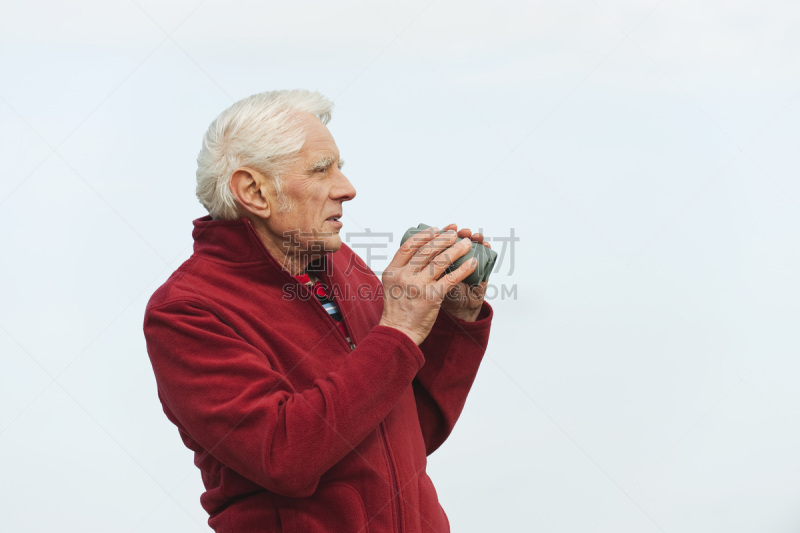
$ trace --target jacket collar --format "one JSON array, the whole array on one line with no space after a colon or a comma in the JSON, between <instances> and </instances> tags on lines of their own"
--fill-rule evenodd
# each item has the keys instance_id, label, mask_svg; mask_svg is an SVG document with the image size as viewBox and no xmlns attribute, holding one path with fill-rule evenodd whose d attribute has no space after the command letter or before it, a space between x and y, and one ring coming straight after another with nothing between
<instances>
[{"instance_id":1,"label":"jacket collar","mask_svg":"<svg viewBox=\"0 0 800 533\"><path fill-rule=\"evenodd\" d=\"M250 220L245 217L232 220L215 220L208 215L193 221L194 229L192 234L194 241L194 253L220 262L241 263L266 263L283 271L282 266L267 250ZM318 270L324 267L324 262L329 253L322 259L309 265L308 270Z\"/></svg>"}]
</instances>

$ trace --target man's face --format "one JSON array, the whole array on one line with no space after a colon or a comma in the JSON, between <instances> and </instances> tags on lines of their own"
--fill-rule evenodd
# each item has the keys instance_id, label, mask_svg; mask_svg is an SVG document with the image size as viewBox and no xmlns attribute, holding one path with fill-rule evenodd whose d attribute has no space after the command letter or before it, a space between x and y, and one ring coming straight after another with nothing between
<instances>
[{"instance_id":1,"label":"man's face","mask_svg":"<svg viewBox=\"0 0 800 533\"><path fill-rule=\"evenodd\" d=\"M304 114L302 119L306 135L305 143L296 160L289 165L283 176L283 193L291 207L286 211L278 212L276 199L272 199L273 208L266 222L267 237L285 253L311 258L325 252L338 250L342 243L339 232L342 226L340 219L343 213L342 204L354 198L357 192L342 172L339 150L327 127L316 117Z\"/></svg>"}]
</instances>

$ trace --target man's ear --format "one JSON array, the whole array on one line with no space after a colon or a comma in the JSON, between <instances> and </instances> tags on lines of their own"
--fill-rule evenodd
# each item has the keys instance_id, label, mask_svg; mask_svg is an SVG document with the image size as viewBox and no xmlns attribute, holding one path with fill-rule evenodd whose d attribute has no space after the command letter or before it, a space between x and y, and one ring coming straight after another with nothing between
<instances>
[{"instance_id":1,"label":"man's ear","mask_svg":"<svg viewBox=\"0 0 800 533\"><path fill-rule=\"evenodd\" d=\"M270 216L272 199L268 193L271 189L271 185L268 178L259 172L247 167L240 167L233 172L230 182L230 190L242 209L261 218L267 219Z\"/></svg>"}]
</instances>

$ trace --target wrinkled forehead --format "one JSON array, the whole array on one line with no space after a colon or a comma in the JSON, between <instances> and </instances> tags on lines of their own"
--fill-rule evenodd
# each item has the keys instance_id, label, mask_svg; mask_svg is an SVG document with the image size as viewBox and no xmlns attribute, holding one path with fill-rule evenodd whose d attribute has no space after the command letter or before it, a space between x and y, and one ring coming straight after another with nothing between
<instances>
[{"instance_id":1,"label":"wrinkled forehead","mask_svg":"<svg viewBox=\"0 0 800 533\"><path fill-rule=\"evenodd\" d=\"M335 161L339 158L339 150L332 135L326 126L315 116L303 113L299 120L299 124L302 128L304 139L304 143L301 151L301 155L310 162L326 162L329 164Z\"/></svg>"}]
</instances>

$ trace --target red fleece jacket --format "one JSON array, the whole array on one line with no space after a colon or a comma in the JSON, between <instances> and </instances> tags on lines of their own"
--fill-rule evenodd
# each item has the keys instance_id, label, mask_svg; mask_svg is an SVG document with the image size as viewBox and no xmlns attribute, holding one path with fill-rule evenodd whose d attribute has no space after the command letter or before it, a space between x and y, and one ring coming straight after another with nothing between
<instances>
[{"instance_id":1,"label":"red fleece jacket","mask_svg":"<svg viewBox=\"0 0 800 533\"><path fill-rule=\"evenodd\" d=\"M178 429L185 445L193 451L206 489L200 502L210 515L209 525L219 532L447 532L450 527L425 470L427 457L447 438L460 414L488 342L492 309L485 303L477 322L467 323L441 312L427 340L419 347L398 330L378 325L382 311L381 282L346 245L326 258L325 271L318 273L335 297L356 347L352 350L316 298L270 256L248 220L216 221L206 217L194 221L194 254L153 295L145 311L144 331L163 409Z\"/></svg>"}]
</instances>

